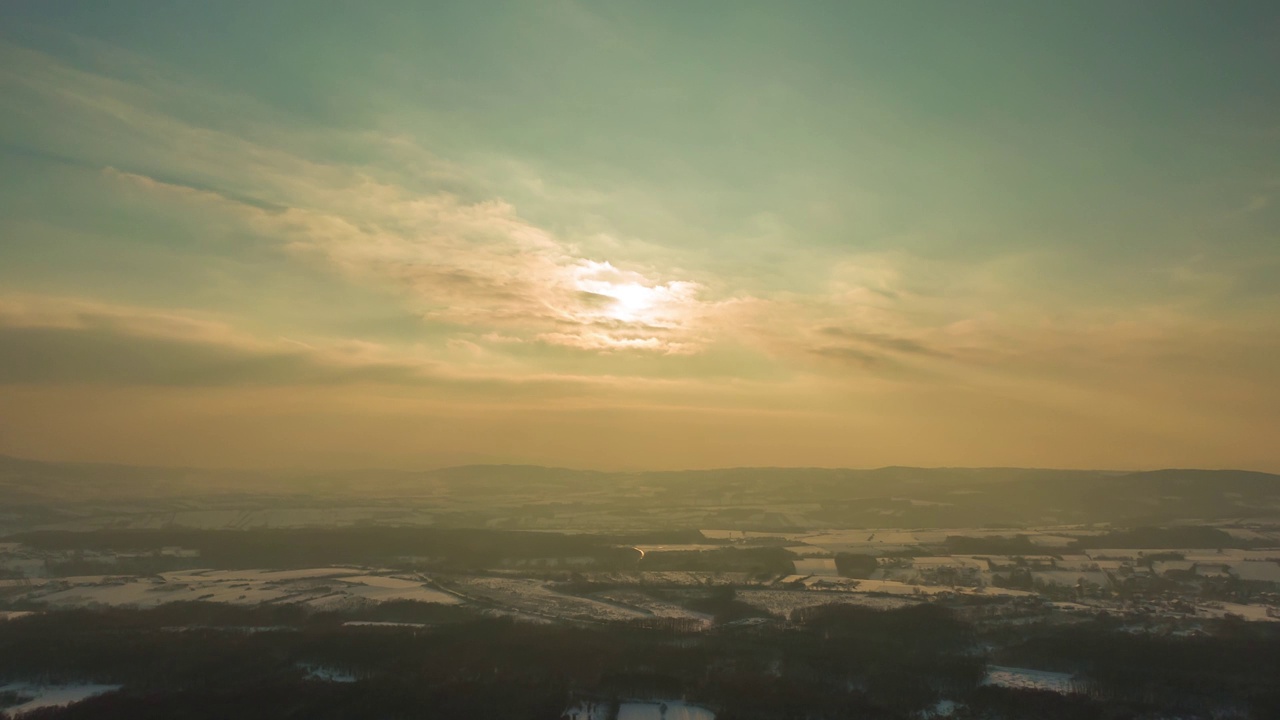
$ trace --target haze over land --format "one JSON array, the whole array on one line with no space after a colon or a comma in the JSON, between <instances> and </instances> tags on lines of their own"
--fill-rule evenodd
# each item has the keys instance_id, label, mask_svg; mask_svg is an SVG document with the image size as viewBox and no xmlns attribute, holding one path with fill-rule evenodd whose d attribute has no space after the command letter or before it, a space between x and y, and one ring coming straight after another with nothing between
<instances>
[{"instance_id":1,"label":"haze over land","mask_svg":"<svg viewBox=\"0 0 1280 720\"><path fill-rule=\"evenodd\" d=\"M123 528L236 528L343 527L368 524L589 532L684 530L699 528L766 531L847 528L1021 528L1055 526L1139 527L1164 524L1218 524L1273 525L1280 521L1280 476L1246 471L1167 470L1136 473L1002 468L886 468L871 470L780 468L744 468L678 472L597 472L526 466L465 466L422 472L379 470L287 473L47 463L0 457L0 492L7 501L0 518L0 530Z\"/></svg>"},{"instance_id":2,"label":"haze over land","mask_svg":"<svg viewBox=\"0 0 1280 720\"><path fill-rule=\"evenodd\" d=\"M1140 469L1200 467L1280 471L1280 213L1276 16L1273 3L856 3L390 2L344 7L306 3L19 2L0 8L0 453L21 457L168 466L326 469L522 463L618 471L762 466L1005 466Z\"/></svg>"},{"instance_id":3,"label":"haze over land","mask_svg":"<svg viewBox=\"0 0 1280 720\"><path fill-rule=\"evenodd\" d=\"M984 720L1130 718L1275 718L1280 701L1274 681L1280 662L1280 476L1248 471L1168 470L1145 472L890 467L873 470L762 468L659 472L602 472L514 465L473 465L427 471L343 470L286 473L43 462L0 458L0 717L139 718L417 717L426 707L445 717L695 718L699 720L775 720L779 717Z\"/></svg>"}]
</instances>

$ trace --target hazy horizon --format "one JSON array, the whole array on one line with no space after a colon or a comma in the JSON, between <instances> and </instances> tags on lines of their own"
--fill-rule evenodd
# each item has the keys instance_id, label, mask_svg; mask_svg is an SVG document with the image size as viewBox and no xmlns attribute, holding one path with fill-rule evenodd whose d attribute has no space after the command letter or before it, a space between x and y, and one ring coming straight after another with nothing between
<instances>
[{"instance_id":1,"label":"hazy horizon","mask_svg":"<svg viewBox=\"0 0 1280 720\"><path fill-rule=\"evenodd\" d=\"M801 467L1239 468L1280 473L1280 84L1280 25L1271 2L995 3L379 3L371 7L297 3L20 2L0 7L0 454L52 460L191 467L408 469L497 462L608 470Z\"/></svg>"},{"instance_id":2,"label":"hazy horizon","mask_svg":"<svg viewBox=\"0 0 1280 720\"><path fill-rule=\"evenodd\" d=\"M1106 467L1069 467L922 465L895 464L870 466L802 465L711 465L699 467L622 467L610 468L510 462L461 462L435 465L336 465L332 463L313 465L265 465L255 466L233 465L153 465L56 459L0 454L0 460L50 464L99 465L156 470L177 470L284 473L359 472L427 473L454 469L475 468L527 468L541 470L559 470L582 473L619 474L696 473L766 470L771 471L849 471L858 473L891 470L945 471L949 470L982 471L1020 470L1054 472L1078 472L1122 475L1168 472L1253 473L1265 475L1280 475L1269 471L1243 467L1136 467L1128 468Z\"/></svg>"}]
</instances>

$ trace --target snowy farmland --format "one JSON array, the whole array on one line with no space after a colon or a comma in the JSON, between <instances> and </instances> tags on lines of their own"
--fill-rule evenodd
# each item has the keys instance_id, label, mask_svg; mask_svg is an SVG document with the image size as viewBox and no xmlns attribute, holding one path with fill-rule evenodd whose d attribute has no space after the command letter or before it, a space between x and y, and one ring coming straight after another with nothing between
<instances>
[{"instance_id":1,"label":"snowy farmland","mask_svg":"<svg viewBox=\"0 0 1280 720\"><path fill-rule=\"evenodd\" d=\"M148 607L179 601L203 601L245 605L268 603L304 603L317 608L339 607L366 601L409 600L445 604L461 603L457 597L430 587L422 580L408 576L371 574L367 568L335 567L279 571L263 570L185 570L144 577L132 576L88 576L57 578L39 578L24 581L15 599L57 607L98 606Z\"/></svg>"},{"instance_id":2,"label":"snowy farmland","mask_svg":"<svg viewBox=\"0 0 1280 720\"><path fill-rule=\"evenodd\" d=\"M689 569L652 570L624 564L576 564L573 552L532 561L503 559L461 570L416 551L388 558L388 566L450 568L431 575L350 564L283 570L166 569L204 562L196 549L165 545L147 550L45 549L14 542L0 543L0 621L19 611L99 606L152 607L176 601L200 601L240 605L291 604L318 611L341 611L389 601L414 601L447 605L467 604L478 610L540 621L629 622L668 619L689 627L714 625L713 617L682 606L715 587L733 586L741 601L783 619L796 609L834 602L882 607L929 601L969 603L976 597L1004 599L1026 611L1038 597L1044 603L1071 601L1079 613L1127 611L1115 598L1137 592L1144 602L1127 609L1146 614L1207 619L1230 616L1253 621L1274 621L1280 613L1280 549L1087 548L1062 553L1064 542L1103 532L1074 526L1019 529L929 528L770 532L727 530L703 531L703 543L690 534L684 543L619 545L618 549L637 547L657 557L670 552L669 567L687 560ZM957 536L976 540L1026 538L1014 547L1026 554L947 554ZM734 547L782 554L769 571L743 572L741 563L716 566ZM875 565L853 557L850 566L862 577L841 577L835 558L843 551L876 558ZM1274 530L1248 528L1237 531L1251 541L1269 539ZM1141 596L1154 586L1166 593L1180 583L1186 587L1179 597ZM218 524L227 518L211 515L205 519ZM1201 583L1214 593L1200 595Z\"/></svg>"},{"instance_id":3,"label":"snowy farmland","mask_svg":"<svg viewBox=\"0 0 1280 720\"><path fill-rule=\"evenodd\" d=\"M598 622L629 621L654 617L653 609L598 598L570 595L557 591L546 581L528 578L506 577L466 577L452 579L449 589L478 604L521 615L547 619L572 619Z\"/></svg>"},{"instance_id":4,"label":"snowy farmland","mask_svg":"<svg viewBox=\"0 0 1280 720\"><path fill-rule=\"evenodd\" d=\"M709 615L689 610L675 603L655 598L649 594L633 589L621 588L593 593L593 597L616 605L633 608L652 617L685 619L699 622L705 625L710 625L713 618Z\"/></svg>"},{"instance_id":5,"label":"snowy farmland","mask_svg":"<svg viewBox=\"0 0 1280 720\"><path fill-rule=\"evenodd\" d=\"M795 591L772 589L742 589L737 592L736 597L740 601L778 617L788 618L794 610L833 604L845 604L884 610L899 608L915 604L917 601L903 597L889 597L850 592L813 590L809 591Z\"/></svg>"}]
</instances>

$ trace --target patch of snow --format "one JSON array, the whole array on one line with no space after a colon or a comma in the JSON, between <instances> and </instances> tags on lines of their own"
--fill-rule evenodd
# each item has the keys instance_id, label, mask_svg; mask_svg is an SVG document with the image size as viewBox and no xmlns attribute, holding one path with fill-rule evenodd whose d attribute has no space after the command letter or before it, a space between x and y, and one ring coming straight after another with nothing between
<instances>
[{"instance_id":1,"label":"patch of snow","mask_svg":"<svg viewBox=\"0 0 1280 720\"><path fill-rule=\"evenodd\" d=\"M406 589L422 587L421 583L400 578L379 576L361 575L362 576L346 577L340 578L341 582L356 583L374 587L392 589Z\"/></svg>"},{"instance_id":2,"label":"patch of snow","mask_svg":"<svg viewBox=\"0 0 1280 720\"><path fill-rule=\"evenodd\" d=\"M379 602L394 600L407 600L440 604L460 604L461 600L453 595L428 587L423 583L394 577L374 576L360 576L339 578L344 582L349 583L353 586L343 590L343 594L359 597Z\"/></svg>"},{"instance_id":3,"label":"patch of snow","mask_svg":"<svg viewBox=\"0 0 1280 720\"><path fill-rule=\"evenodd\" d=\"M687 704L682 701L671 700L665 701L622 702L618 708L617 720L714 720L714 713L703 707ZM610 717L610 704L584 702L566 709L562 716L574 720L605 720Z\"/></svg>"},{"instance_id":4,"label":"patch of snow","mask_svg":"<svg viewBox=\"0 0 1280 720\"><path fill-rule=\"evenodd\" d=\"M2 710L10 716L16 717L37 709L66 706L100 694L118 690L123 686L100 684L53 684L11 683L0 687L0 693L13 692L24 698L30 698L19 704Z\"/></svg>"},{"instance_id":5,"label":"patch of snow","mask_svg":"<svg viewBox=\"0 0 1280 720\"><path fill-rule=\"evenodd\" d=\"M420 581L371 574L368 568L311 568L277 571L261 570L193 570L168 572L149 577L103 576L51 579L40 583L30 583L31 591L25 594L24 599L61 607L104 605L115 606L150 607L177 601L203 601L247 605L277 602L313 602L323 599L330 605L351 601L410 600L442 604L457 604L461 602L457 597L430 587Z\"/></svg>"},{"instance_id":6,"label":"patch of snow","mask_svg":"<svg viewBox=\"0 0 1280 720\"><path fill-rule=\"evenodd\" d=\"M849 592L809 590L740 589L736 595L737 599L754 607L784 618L789 617L793 610L832 604L848 604L879 609L893 609L915 604L915 601L902 598L879 597Z\"/></svg>"},{"instance_id":7,"label":"patch of snow","mask_svg":"<svg viewBox=\"0 0 1280 720\"><path fill-rule=\"evenodd\" d=\"M954 715L959 706L955 701L945 699L939 701L931 708L924 711L922 715L926 718L937 718L950 717Z\"/></svg>"},{"instance_id":8,"label":"patch of snow","mask_svg":"<svg viewBox=\"0 0 1280 720\"><path fill-rule=\"evenodd\" d=\"M1197 615L1201 616L1222 618L1229 614L1237 616L1247 621L1264 622L1280 622L1280 616L1274 616L1270 613L1275 611L1264 605L1223 602L1224 603L1215 603L1211 606L1201 606L1197 608Z\"/></svg>"},{"instance_id":9,"label":"patch of snow","mask_svg":"<svg viewBox=\"0 0 1280 720\"><path fill-rule=\"evenodd\" d=\"M1072 674L1021 668L997 666L988 666L988 672L982 684L1016 689L1037 690L1046 690L1066 695L1075 692Z\"/></svg>"},{"instance_id":10,"label":"patch of snow","mask_svg":"<svg viewBox=\"0 0 1280 720\"><path fill-rule=\"evenodd\" d=\"M635 619L652 617L652 613L636 607L627 607L617 604L558 592L540 580L524 578L489 577L468 577L455 580L457 590L463 595L482 598L506 610L546 617L584 619L596 621L627 621Z\"/></svg>"},{"instance_id":11,"label":"patch of snow","mask_svg":"<svg viewBox=\"0 0 1280 720\"><path fill-rule=\"evenodd\" d=\"M305 679L328 682L345 683L351 683L356 682L356 677L350 673L339 670L331 667L315 665L302 665L308 672Z\"/></svg>"}]
</instances>

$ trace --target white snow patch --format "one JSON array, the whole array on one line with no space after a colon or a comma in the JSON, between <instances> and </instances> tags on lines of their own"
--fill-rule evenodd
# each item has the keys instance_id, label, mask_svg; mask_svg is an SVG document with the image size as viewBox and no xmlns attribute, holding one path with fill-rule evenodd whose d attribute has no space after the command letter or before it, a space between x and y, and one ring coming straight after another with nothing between
<instances>
[{"instance_id":1,"label":"white snow patch","mask_svg":"<svg viewBox=\"0 0 1280 720\"><path fill-rule=\"evenodd\" d=\"M882 597L850 592L811 590L740 589L735 595L738 600L777 616L785 618L790 617L792 610L840 603L885 610L898 608L916 604L916 601L900 598Z\"/></svg>"},{"instance_id":2,"label":"white snow patch","mask_svg":"<svg viewBox=\"0 0 1280 720\"><path fill-rule=\"evenodd\" d=\"M249 605L276 602L321 602L331 605L357 599L376 601L409 600L442 604L457 604L461 602L457 597L430 587L421 581L372 574L369 568L332 567L274 571L258 569L218 571L212 570L189 570L169 572L150 577L104 576L52 579L32 586L25 599L62 607L103 605L116 606L151 607L174 601L202 601Z\"/></svg>"},{"instance_id":3,"label":"white snow patch","mask_svg":"<svg viewBox=\"0 0 1280 720\"><path fill-rule=\"evenodd\" d=\"M302 665L308 672L306 679L328 682L345 683L352 683L356 681L356 677L353 674L330 667L314 665Z\"/></svg>"},{"instance_id":4,"label":"white snow patch","mask_svg":"<svg viewBox=\"0 0 1280 720\"><path fill-rule=\"evenodd\" d=\"M421 583L400 578L394 577L364 575L360 576L339 578L344 582L361 584L373 587L392 589L405 589L422 587Z\"/></svg>"},{"instance_id":5,"label":"white snow patch","mask_svg":"<svg viewBox=\"0 0 1280 720\"><path fill-rule=\"evenodd\" d=\"M1021 668L997 666L988 666L988 672L982 684L1016 689L1045 690L1065 694L1070 694L1075 692L1072 674Z\"/></svg>"},{"instance_id":6,"label":"white snow patch","mask_svg":"<svg viewBox=\"0 0 1280 720\"><path fill-rule=\"evenodd\" d=\"M938 701L933 707L924 711L923 716L927 718L936 718L951 717L959 707L957 703L952 700L944 699Z\"/></svg>"},{"instance_id":7,"label":"white snow patch","mask_svg":"<svg viewBox=\"0 0 1280 720\"><path fill-rule=\"evenodd\" d=\"M120 689L121 685L91 684L39 684L18 682L0 686L0 693L9 692L17 693L21 698L31 698L18 705L3 709L3 712L15 717L34 710L51 707L60 707L76 703L91 697Z\"/></svg>"},{"instance_id":8,"label":"white snow patch","mask_svg":"<svg viewBox=\"0 0 1280 720\"><path fill-rule=\"evenodd\" d=\"M714 720L714 713L703 707L687 704L682 701L662 701L624 702L620 704L616 720ZM606 703L594 703L584 702L567 709L563 715L571 720L606 720L609 716L610 705Z\"/></svg>"},{"instance_id":9,"label":"white snow patch","mask_svg":"<svg viewBox=\"0 0 1280 720\"><path fill-rule=\"evenodd\" d=\"M351 583L353 587L345 589L344 594L376 601L407 600L440 604L460 604L461 600L453 595L428 587L423 583L394 577L376 576L358 576L340 578L342 582Z\"/></svg>"}]
</instances>

